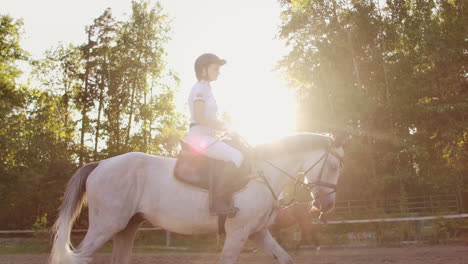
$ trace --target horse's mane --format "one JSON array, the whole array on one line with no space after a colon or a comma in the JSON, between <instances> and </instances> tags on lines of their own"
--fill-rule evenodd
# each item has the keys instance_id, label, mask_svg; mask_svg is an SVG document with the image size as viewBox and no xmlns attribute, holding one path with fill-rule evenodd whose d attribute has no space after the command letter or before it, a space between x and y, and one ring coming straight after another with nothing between
<instances>
[{"instance_id":1,"label":"horse's mane","mask_svg":"<svg viewBox=\"0 0 468 264\"><path fill-rule=\"evenodd\" d=\"M327 134L307 133L296 133L284 137L269 143L262 144L255 147L255 153L262 157L270 157L278 155L292 154L294 153L301 152L330 147L334 141L333 137Z\"/></svg>"}]
</instances>

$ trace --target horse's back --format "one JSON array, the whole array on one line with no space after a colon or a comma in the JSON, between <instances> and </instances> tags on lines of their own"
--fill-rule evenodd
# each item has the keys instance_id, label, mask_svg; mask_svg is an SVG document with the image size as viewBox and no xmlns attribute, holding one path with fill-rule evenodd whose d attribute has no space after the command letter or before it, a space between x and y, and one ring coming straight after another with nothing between
<instances>
[{"instance_id":1,"label":"horse's back","mask_svg":"<svg viewBox=\"0 0 468 264\"><path fill-rule=\"evenodd\" d=\"M175 162L175 158L161 157L139 152L131 152L103 160L99 162L99 166L89 175L87 182L87 189L90 190L97 189L101 190L105 189L124 190L131 187L139 189L145 189L144 185L154 177L168 177L168 175L173 169Z\"/></svg>"},{"instance_id":2,"label":"horse's back","mask_svg":"<svg viewBox=\"0 0 468 264\"><path fill-rule=\"evenodd\" d=\"M173 167L175 163L175 159L174 158L158 156L153 155L140 152L130 152L126 153L100 161L100 168L105 167L106 169L119 167L123 167L135 169L139 170L144 169L148 166L165 167L165 168L169 167Z\"/></svg>"},{"instance_id":3,"label":"horse's back","mask_svg":"<svg viewBox=\"0 0 468 264\"><path fill-rule=\"evenodd\" d=\"M140 160L145 160L155 164L161 164L169 162L175 162L174 158L159 156L149 154L141 152L129 152L124 154L123 154L106 159L101 161L101 163L104 162L124 162Z\"/></svg>"}]
</instances>

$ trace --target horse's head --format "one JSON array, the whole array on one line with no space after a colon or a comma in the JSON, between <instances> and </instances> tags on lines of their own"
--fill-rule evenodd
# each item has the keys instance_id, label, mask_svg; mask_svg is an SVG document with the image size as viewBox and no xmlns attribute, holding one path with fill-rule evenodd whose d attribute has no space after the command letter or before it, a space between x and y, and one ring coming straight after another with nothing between
<instances>
[{"instance_id":1,"label":"horse's head","mask_svg":"<svg viewBox=\"0 0 468 264\"><path fill-rule=\"evenodd\" d=\"M333 137L327 135L310 133L296 133L283 138L277 141L257 147L256 154L262 159L266 159L277 156L290 157L297 174L295 176L275 166L276 169L281 171L281 175L285 175L304 183L309 188L314 199L313 205L322 212L326 212L330 210L334 207L336 194L336 187L342 166L344 154L343 145L346 138L345 135Z\"/></svg>"},{"instance_id":2,"label":"horse's head","mask_svg":"<svg viewBox=\"0 0 468 264\"><path fill-rule=\"evenodd\" d=\"M343 145L344 139L340 138L334 138L323 136L322 137L323 142L310 150L305 152L303 156L304 158L298 177L310 188L311 195L314 200L312 205L324 213L329 211L335 206L336 192L336 188L341 169L343 164L344 152ZM314 137L313 133L311 136Z\"/></svg>"}]
</instances>

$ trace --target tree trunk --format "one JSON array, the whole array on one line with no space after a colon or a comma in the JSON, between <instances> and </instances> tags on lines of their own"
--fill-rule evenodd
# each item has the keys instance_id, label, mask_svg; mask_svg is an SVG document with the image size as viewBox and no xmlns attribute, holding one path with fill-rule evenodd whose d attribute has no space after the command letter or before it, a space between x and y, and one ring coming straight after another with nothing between
<instances>
[{"instance_id":1,"label":"tree trunk","mask_svg":"<svg viewBox=\"0 0 468 264\"><path fill-rule=\"evenodd\" d=\"M148 126L147 128L148 121L146 116L144 116L143 119L143 147L141 151L146 153L147 151L147 147L148 143L147 134L148 134L147 132ZM145 111L147 108L147 93L145 90L144 95L144 101Z\"/></svg>"},{"instance_id":2,"label":"tree trunk","mask_svg":"<svg viewBox=\"0 0 468 264\"><path fill-rule=\"evenodd\" d=\"M86 47L89 49L86 55L86 67L85 74L84 79L85 77L85 83L84 92L82 96L82 104L83 104L81 113L82 115L81 130L80 145L80 149L79 166L82 166L84 162L84 138L87 121L87 100L88 96L89 80L89 68L90 50L90 46ZM88 32L88 45L92 44L91 43L91 32Z\"/></svg>"},{"instance_id":3,"label":"tree trunk","mask_svg":"<svg viewBox=\"0 0 468 264\"><path fill-rule=\"evenodd\" d=\"M134 108L134 103L137 83L135 81L132 86L132 90L130 106L130 111L128 121L127 129L126 134L125 145L128 146L130 137L130 133L131 127Z\"/></svg>"},{"instance_id":4,"label":"tree trunk","mask_svg":"<svg viewBox=\"0 0 468 264\"><path fill-rule=\"evenodd\" d=\"M376 177L376 173L375 158L372 150L373 148L373 142L370 131L366 131L367 142L368 146L366 150L368 155L371 166L371 175L374 180ZM359 66L354 54L354 50L352 44L350 34L350 33L347 29L348 42L349 48L351 52L351 53L356 80L357 84L360 89L364 89L360 78L359 70Z\"/></svg>"},{"instance_id":5,"label":"tree trunk","mask_svg":"<svg viewBox=\"0 0 468 264\"><path fill-rule=\"evenodd\" d=\"M99 103L98 110L97 122L96 127L95 144L94 153L93 155L95 160L99 159L98 158L97 156L98 150L97 152L98 147L99 137L100 127L100 123L101 113L103 105L103 97L105 85L103 80L101 80L100 87Z\"/></svg>"},{"instance_id":6,"label":"tree trunk","mask_svg":"<svg viewBox=\"0 0 468 264\"><path fill-rule=\"evenodd\" d=\"M65 143L67 151L69 150L69 147L72 140L70 136L69 137L70 134L68 130L69 126L69 96L68 91L69 85L67 81L64 82L64 87L65 91L63 96L64 100L65 115L64 120L65 139Z\"/></svg>"},{"instance_id":7,"label":"tree trunk","mask_svg":"<svg viewBox=\"0 0 468 264\"><path fill-rule=\"evenodd\" d=\"M152 130L153 120L152 115L149 121L148 130L148 144L150 144L151 144L152 140ZM154 78L152 84L150 91L150 103L153 98L153 92L154 82ZM153 149L151 145L148 146L150 147L146 148L150 151L149 152L147 152L151 154Z\"/></svg>"},{"instance_id":8,"label":"tree trunk","mask_svg":"<svg viewBox=\"0 0 468 264\"><path fill-rule=\"evenodd\" d=\"M356 77L356 80L359 88L362 89L363 89L362 83L360 77L358 64L354 54L354 50L352 44L350 34L348 30L347 29L348 42L349 48L351 52L352 59L355 73Z\"/></svg>"}]
</instances>

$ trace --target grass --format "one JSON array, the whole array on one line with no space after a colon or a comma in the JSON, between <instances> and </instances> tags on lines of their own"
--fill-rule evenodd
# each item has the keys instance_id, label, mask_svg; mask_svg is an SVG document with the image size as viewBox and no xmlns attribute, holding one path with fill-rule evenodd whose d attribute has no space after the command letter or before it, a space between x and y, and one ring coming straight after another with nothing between
<instances>
[{"instance_id":1,"label":"grass","mask_svg":"<svg viewBox=\"0 0 468 264\"><path fill-rule=\"evenodd\" d=\"M51 249L51 243L47 240L35 238L21 238L19 239L0 239L0 255L5 254L45 254L50 253ZM177 248L168 248L166 249L162 247L135 247L132 252L139 253L164 253L181 252L181 250ZM112 243L108 242L99 252L104 253L112 253ZM183 252L207 252L198 248L191 247L186 250L183 250Z\"/></svg>"},{"instance_id":2,"label":"grass","mask_svg":"<svg viewBox=\"0 0 468 264\"><path fill-rule=\"evenodd\" d=\"M50 246L48 242L42 239L34 238L9 238L5 239L0 237L0 254L35 254L46 253L50 252Z\"/></svg>"},{"instance_id":3,"label":"grass","mask_svg":"<svg viewBox=\"0 0 468 264\"><path fill-rule=\"evenodd\" d=\"M363 243L377 245L399 244L403 241L414 241L436 243L448 243L455 239L457 241L466 243L468 240L468 219L455 220L440 219L435 221L426 221L420 228L419 238L415 240L416 234L414 223L380 223L371 225L367 224L356 224L330 225L321 227L319 235L320 243L324 246L349 245L357 243ZM137 234L133 252L138 253L164 253L185 252L189 253L204 252L219 252L220 250L216 242L216 238L215 234L190 236L184 235L172 234L172 241L171 248L165 248L166 239L166 235L164 231L144 231ZM47 235L38 235L36 236L25 236L12 238L0 236L0 254L48 254L51 250L51 243ZM372 239L354 240L350 240L346 235L351 232L362 234L373 234ZM285 243L283 246L292 243L291 238L295 231L287 229L281 235ZM112 252L112 241L108 241L99 252L108 253ZM73 234L72 239L73 245L77 246L83 238L84 234L77 235ZM248 242L246 248L252 247L252 243Z\"/></svg>"},{"instance_id":4,"label":"grass","mask_svg":"<svg viewBox=\"0 0 468 264\"><path fill-rule=\"evenodd\" d=\"M189 253L202 252L214 252L218 251L216 244L216 238L214 235L204 236L187 236L172 234L173 242L169 248L165 248L165 233L162 232L156 233L152 232L141 232L137 235L133 252L138 253L162 253L185 252ZM48 237L44 236L27 236L13 238L9 237L0 237L0 254L45 254L50 253L52 244ZM104 253L108 253L112 252L112 241L109 241L103 246L99 252ZM83 235L72 235L72 244L77 246L83 238Z\"/></svg>"}]
</instances>

